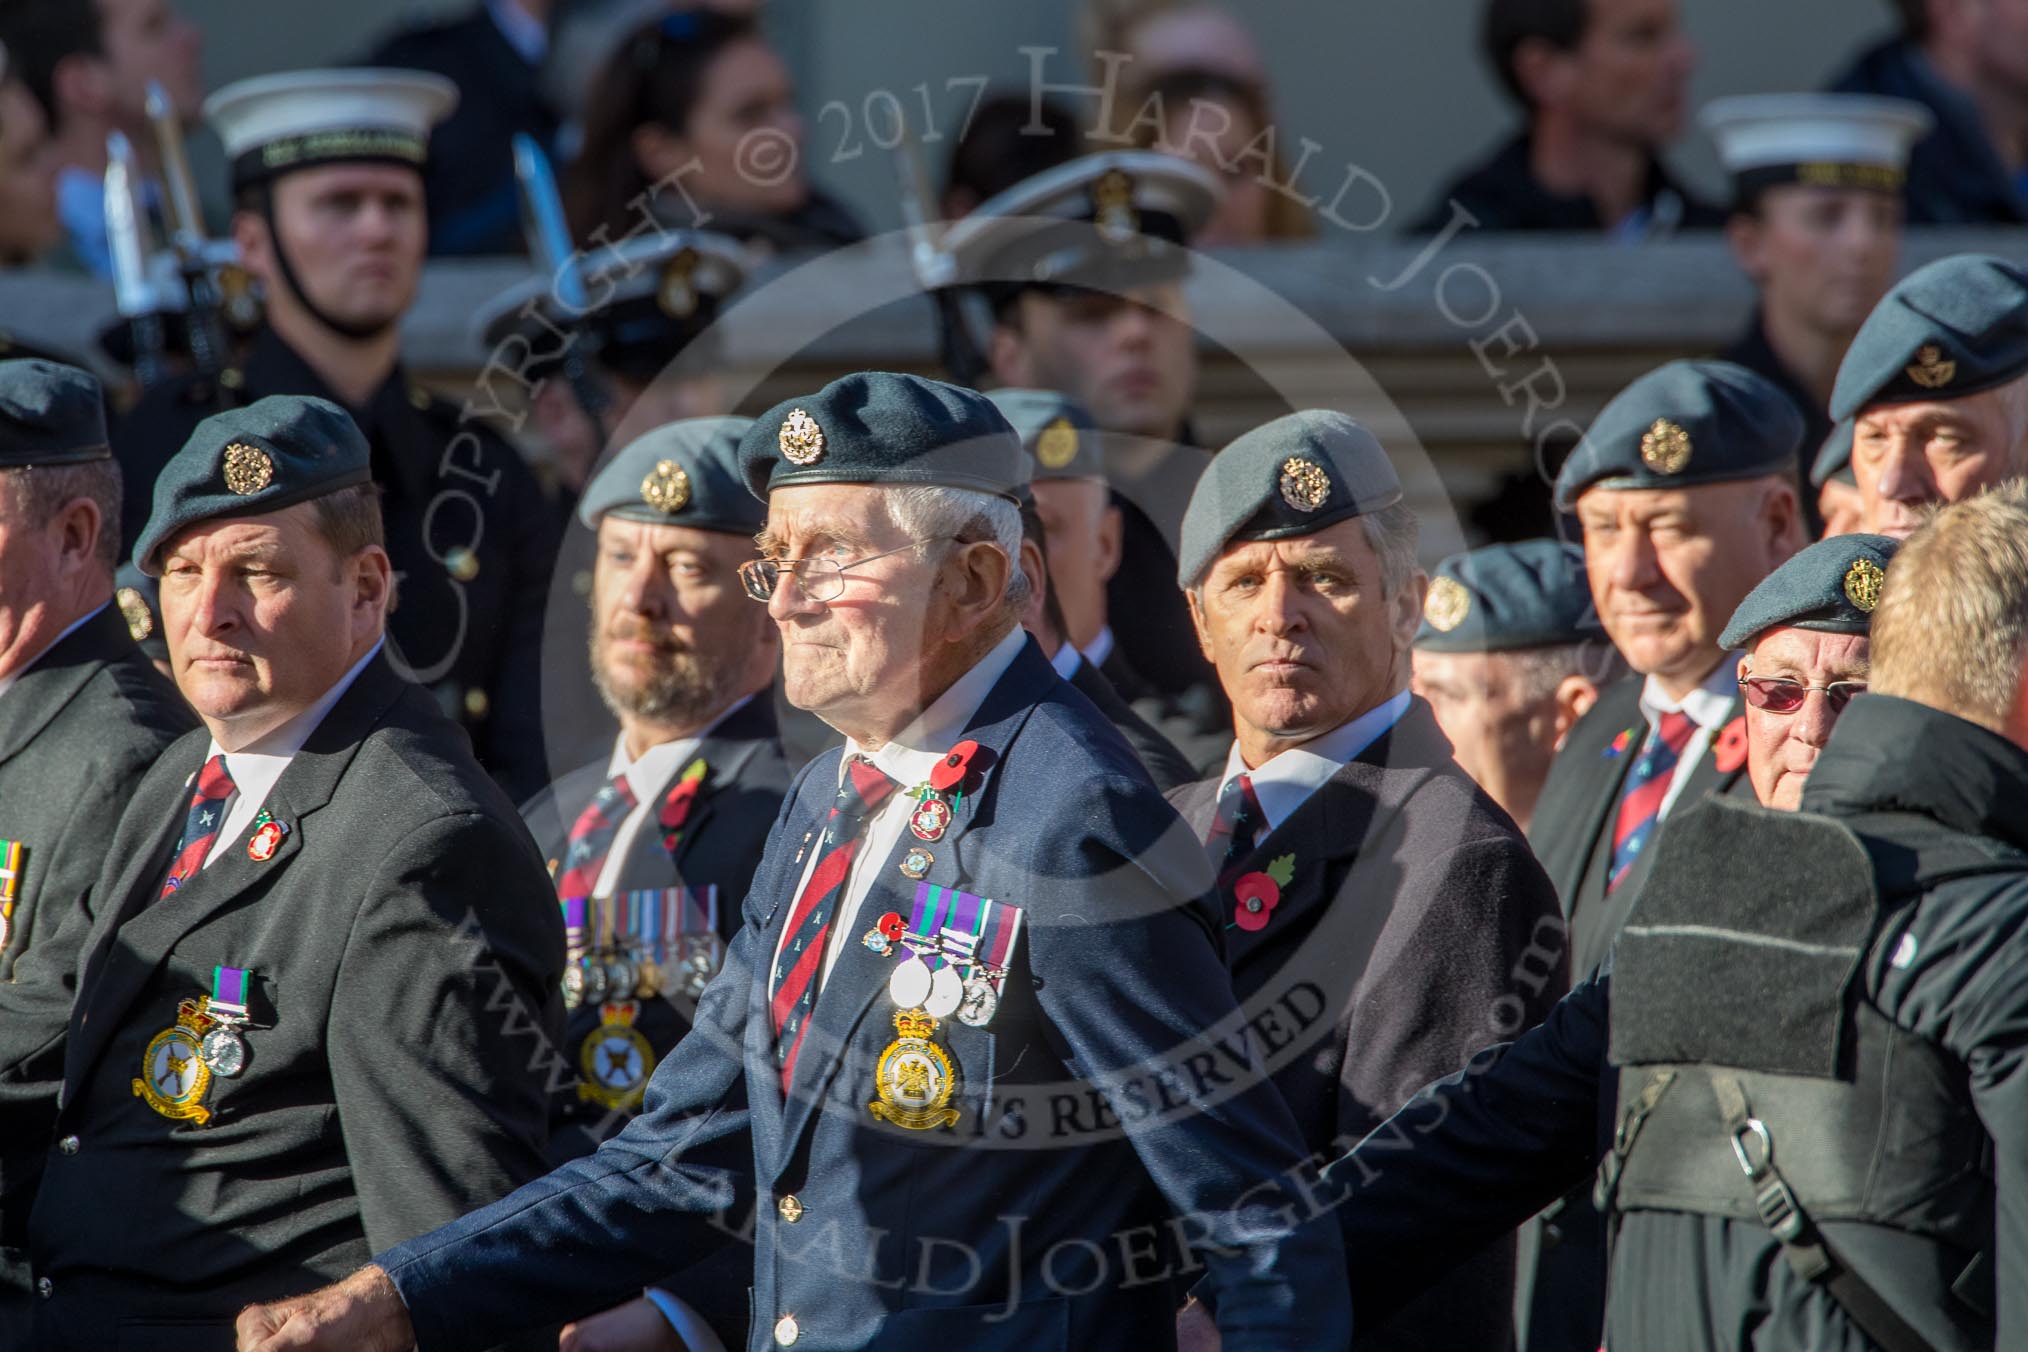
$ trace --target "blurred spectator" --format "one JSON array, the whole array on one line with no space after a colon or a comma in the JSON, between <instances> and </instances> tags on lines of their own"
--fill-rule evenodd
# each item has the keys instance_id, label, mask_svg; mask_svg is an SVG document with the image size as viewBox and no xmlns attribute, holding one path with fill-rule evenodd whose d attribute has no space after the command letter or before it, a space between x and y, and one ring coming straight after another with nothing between
<instances>
[{"instance_id":1,"label":"blurred spectator","mask_svg":"<svg viewBox=\"0 0 2028 1352\"><path fill-rule=\"evenodd\" d=\"M1240 18L1217 5L1194 0L1091 0L1084 15L1086 46L1096 64L1099 53L1122 52L1132 58L1125 77L1144 88L1171 72L1183 69L1211 71L1263 91L1267 90L1268 68L1252 33Z\"/></svg>"},{"instance_id":2,"label":"blurred spectator","mask_svg":"<svg viewBox=\"0 0 2028 1352\"><path fill-rule=\"evenodd\" d=\"M45 260L65 239L56 206L54 154L43 109L26 84L8 71L0 77L0 266L12 267ZM74 255L66 249L63 257L74 260Z\"/></svg>"},{"instance_id":3,"label":"blurred spectator","mask_svg":"<svg viewBox=\"0 0 2028 1352\"><path fill-rule=\"evenodd\" d=\"M1027 93L1010 93L985 97L952 147L940 204L944 220L957 220L1000 192L1082 153L1082 131L1075 116L1061 104L1047 98L1034 107Z\"/></svg>"},{"instance_id":4,"label":"blurred spectator","mask_svg":"<svg viewBox=\"0 0 2028 1352\"><path fill-rule=\"evenodd\" d=\"M1984 0L1894 0L1903 20L1901 34L1865 52L1830 87L1836 91L1887 95L1924 104L1936 118L1933 130L1914 147L1907 174L1908 221L1913 224L2028 223L2028 6Z\"/></svg>"},{"instance_id":5,"label":"blurred spectator","mask_svg":"<svg viewBox=\"0 0 2028 1352\"><path fill-rule=\"evenodd\" d=\"M1416 229L1425 233L1442 230L1461 207L1481 229L1601 231L1623 241L1664 235L1681 226L1719 226L1723 214L1698 203L1670 178L1657 156L1681 132L1695 53L1680 24L1676 0L1488 0L1481 25L1484 51L1501 83L1526 116L1526 125L1486 160L1451 183Z\"/></svg>"},{"instance_id":6,"label":"blurred spectator","mask_svg":"<svg viewBox=\"0 0 2028 1352\"><path fill-rule=\"evenodd\" d=\"M538 75L548 51L552 0L485 0L463 16L398 32L375 49L366 64L377 67L417 69L443 75L457 85L461 96L453 114L433 135L433 152L425 176L431 256L518 254L525 251L511 145L514 133L529 133L546 148L554 145L559 120L539 90Z\"/></svg>"},{"instance_id":7,"label":"blurred spectator","mask_svg":"<svg viewBox=\"0 0 2028 1352\"><path fill-rule=\"evenodd\" d=\"M0 9L0 40L52 122L58 213L76 255L96 275L111 278L103 204L107 134L118 130L129 136L145 176L159 175L156 139L147 120L145 102L149 81L160 81L185 128L197 125L202 97L202 32L164 0L15 0Z\"/></svg>"},{"instance_id":8,"label":"blurred spectator","mask_svg":"<svg viewBox=\"0 0 2028 1352\"><path fill-rule=\"evenodd\" d=\"M1275 191L1271 185L1286 182L1262 88L1214 70L1180 67L1141 87L1134 101L1138 108L1160 108L1160 130L1136 118L1147 147L1188 159L1220 176L1225 196L1195 243L1201 246L1246 245L1313 235L1316 230L1306 207L1292 195Z\"/></svg>"},{"instance_id":9,"label":"blurred spectator","mask_svg":"<svg viewBox=\"0 0 2028 1352\"><path fill-rule=\"evenodd\" d=\"M1718 355L1767 377L1794 400L1806 420L1805 446L1821 446L1833 430L1828 407L1840 363L1856 332L1893 282L1902 233L1902 188L1910 144L1930 123L1922 108L1904 101L1831 94L1779 94L1726 98L1712 103L1701 114L1734 187L1727 237L1735 256L1758 290L1759 304L1743 335Z\"/></svg>"},{"instance_id":10,"label":"blurred spectator","mask_svg":"<svg viewBox=\"0 0 2028 1352\"><path fill-rule=\"evenodd\" d=\"M789 71L749 18L708 10L672 12L634 31L609 60L585 107L582 147L566 178L566 200L573 230L581 240L595 240L602 228L615 241L643 228L644 212L676 228L707 228L782 250L822 248L852 242L863 233L845 210L811 186L801 166L805 124L796 109Z\"/></svg>"}]
</instances>

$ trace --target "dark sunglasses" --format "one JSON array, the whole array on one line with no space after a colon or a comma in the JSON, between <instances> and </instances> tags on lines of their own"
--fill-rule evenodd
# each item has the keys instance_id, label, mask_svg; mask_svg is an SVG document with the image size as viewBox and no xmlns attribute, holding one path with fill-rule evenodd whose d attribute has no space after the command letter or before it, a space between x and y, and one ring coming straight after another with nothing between
<instances>
[{"instance_id":1,"label":"dark sunglasses","mask_svg":"<svg viewBox=\"0 0 2028 1352\"><path fill-rule=\"evenodd\" d=\"M1826 684L1810 684L1784 679L1749 675L1741 681L1742 692L1748 704L1757 709L1776 714L1792 714L1801 708L1810 691L1823 691L1833 715L1841 714L1854 696L1867 692L1867 683L1854 681L1843 681Z\"/></svg>"}]
</instances>

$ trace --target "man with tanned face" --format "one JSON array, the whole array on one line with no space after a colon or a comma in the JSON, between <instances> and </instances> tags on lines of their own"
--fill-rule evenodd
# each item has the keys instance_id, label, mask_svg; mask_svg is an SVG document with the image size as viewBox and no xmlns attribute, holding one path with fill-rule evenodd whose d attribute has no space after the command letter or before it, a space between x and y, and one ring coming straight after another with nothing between
<instances>
[{"instance_id":1,"label":"man with tanned face","mask_svg":"<svg viewBox=\"0 0 2028 1352\"><path fill-rule=\"evenodd\" d=\"M2028 269L1997 257L1959 254L1925 266L1898 283L1867 318L1840 367L1831 409L1834 418L1854 420L1850 462L1861 499L1861 530L1902 538L1916 530L1933 504L1959 501L2028 472Z\"/></svg>"},{"instance_id":2,"label":"man with tanned face","mask_svg":"<svg viewBox=\"0 0 2028 1352\"><path fill-rule=\"evenodd\" d=\"M1205 1084L1217 1107L1182 1096L1093 1118L1087 1079L1128 1076L1237 1016L1197 849L1118 734L1056 674L1017 624L1026 599L1016 501L1023 452L1010 426L981 394L911 375L856 373L764 413L740 445L747 485L769 504L762 554L745 573L782 635L784 693L847 737L803 771L776 823L723 971L702 999L695 1029L657 1069L643 1115L596 1153L318 1293L246 1311L238 1329L244 1352L408 1346L482 1349L506 1333L611 1304L740 1221L752 1226L752 1345L830 1349L1169 1347L1179 1294L1155 1269L1098 1260L1106 1237L1188 1213L1189 1274L1213 1296L1227 1348L1299 1352L1347 1345L1336 1243L1295 1201L1302 1150L1282 1101L1257 1072ZM758 1191L757 1211L730 1216L744 1179ZM1051 1274L1076 1252L1076 1278Z\"/></svg>"},{"instance_id":3,"label":"man with tanned face","mask_svg":"<svg viewBox=\"0 0 2028 1352\"><path fill-rule=\"evenodd\" d=\"M247 269L264 287L267 318L251 338L243 363L210 380L194 375L152 388L114 429L113 443L128 478L128 511L136 529L148 512L147 488L203 416L279 393L328 399L346 409L368 439L400 600L389 616L389 656L469 732L481 763L520 801L546 783L540 710L541 636L558 523L526 463L497 432L411 381L401 365L399 326L420 285L427 233L422 178L431 127L455 104L455 88L439 77L412 72L362 69L290 72L241 81L211 96L205 109L230 161L236 210L230 227Z\"/></svg>"},{"instance_id":4,"label":"man with tanned face","mask_svg":"<svg viewBox=\"0 0 2028 1352\"><path fill-rule=\"evenodd\" d=\"M543 1055L559 1030L562 943L540 858L509 803L473 760L466 738L384 656L384 619L393 588L365 440L340 408L321 400L277 396L206 421L166 468L136 549L141 567L157 575L176 684L204 724L164 752L105 833L73 1008L48 1031L62 1070L26 1236L37 1296L24 1346L47 1352L153 1341L166 1326L202 1346L225 1346L240 1307L284 1292L492 1198L540 1170L548 1119ZM0 986L0 1008L11 1023L19 993Z\"/></svg>"}]
</instances>

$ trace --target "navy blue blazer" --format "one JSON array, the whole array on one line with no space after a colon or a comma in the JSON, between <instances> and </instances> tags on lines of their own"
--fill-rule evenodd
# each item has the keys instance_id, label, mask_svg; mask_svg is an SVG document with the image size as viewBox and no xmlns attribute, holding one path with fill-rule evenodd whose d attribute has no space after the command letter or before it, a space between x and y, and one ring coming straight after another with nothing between
<instances>
[{"instance_id":1,"label":"navy blue blazer","mask_svg":"<svg viewBox=\"0 0 2028 1352\"><path fill-rule=\"evenodd\" d=\"M786 1104L777 1079L765 976L839 772L837 750L806 767L779 816L723 972L701 999L696 1029L656 1070L642 1116L598 1151L457 1222L381 1255L426 1348L482 1348L513 1331L608 1307L733 1232L753 1243L752 1347L771 1346L781 1317L794 1316L798 1349L1170 1347L1180 1288L1199 1282L1216 1302L1228 1349L1344 1348L1350 1335L1336 1227L1308 1217L1291 1183L1305 1151L1288 1111L1252 1056L1223 964L1202 852L1115 730L1057 676L1031 640L986 698L968 730L985 775L964 794L925 878L1024 908L997 1015L983 1028L946 1020L937 1034L962 1079L955 1127L905 1131L873 1118L876 1058L897 1036L886 986L892 961L850 941L819 995ZM856 925L891 909L907 916L917 884L899 871L909 835L880 866ZM744 1143L742 1164L727 1163L726 1142ZM751 1216L739 1204L747 1186L759 1194Z\"/></svg>"}]
</instances>

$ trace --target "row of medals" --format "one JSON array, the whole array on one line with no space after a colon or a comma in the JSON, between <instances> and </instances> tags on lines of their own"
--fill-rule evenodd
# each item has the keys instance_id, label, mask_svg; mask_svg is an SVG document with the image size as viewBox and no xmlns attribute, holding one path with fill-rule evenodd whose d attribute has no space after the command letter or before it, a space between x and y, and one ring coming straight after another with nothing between
<instances>
[{"instance_id":1,"label":"row of medals","mask_svg":"<svg viewBox=\"0 0 2028 1352\"><path fill-rule=\"evenodd\" d=\"M643 949L601 950L580 955L563 972L562 985L566 1006L597 1005L613 999L647 999L665 993L697 999L715 974L718 962L715 935L691 935L681 938L681 957L673 963L658 962Z\"/></svg>"},{"instance_id":2,"label":"row of medals","mask_svg":"<svg viewBox=\"0 0 2028 1352\"><path fill-rule=\"evenodd\" d=\"M222 1013L210 1005L209 996L200 1000L198 1012L214 1025L204 1032L198 1046L198 1058L214 1073L225 1078L236 1077L244 1070L249 1050L238 1029L248 1023L247 1017Z\"/></svg>"},{"instance_id":3,"label":"row of medals","mask_svg":"<svg viewBox=\"0 0 2028 1352\"><path fill-rule=\"evenodd\" d=\"M966 975L960 978L957 964L962 955L940 942L926 943L904 939L899 942L910 951L910 956L897 964L889 979L889 996L898 1009L920 1009L938 1020L953 1016L969 1027L983 1027L995 1016L998 1000L991 982L1004 978L1006 970L974 962ZM861 938L864 946L881 957L892 953L895 941L878 923ZM932 970L923 955L941 950L944 964Z\"/></svg>"}]
</instances>

